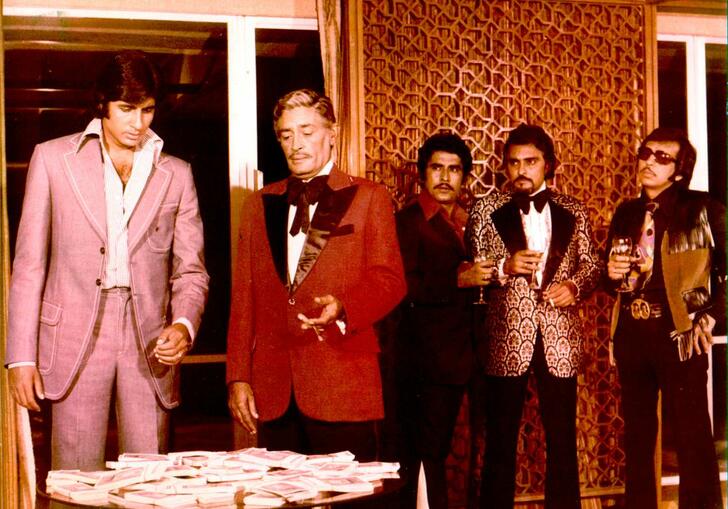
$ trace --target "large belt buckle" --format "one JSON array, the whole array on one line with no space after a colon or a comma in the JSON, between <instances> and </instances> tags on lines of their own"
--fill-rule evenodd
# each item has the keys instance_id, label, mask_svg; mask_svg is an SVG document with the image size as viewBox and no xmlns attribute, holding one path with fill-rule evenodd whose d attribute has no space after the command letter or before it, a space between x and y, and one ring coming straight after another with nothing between
<instances>
[{"instance_id":1,"label":"large belt buckle","mask_svg":"<svg viewBox=\"0 0 728 509\"><path fill-rule=\"evenodd\" d=\"M650 319L650 304L643 299L637 298L632 301L630 305L630 310L633 318L637 320L642 319Z\"/></svg>"}]
</instances>

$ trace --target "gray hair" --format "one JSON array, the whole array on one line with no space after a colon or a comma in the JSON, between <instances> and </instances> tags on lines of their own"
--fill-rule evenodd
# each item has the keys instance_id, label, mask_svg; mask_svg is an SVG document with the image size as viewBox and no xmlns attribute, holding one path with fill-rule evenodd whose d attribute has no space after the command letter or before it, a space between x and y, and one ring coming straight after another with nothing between
<instances>
[{"instance_id":1,"label":"gray hair","mask_svg":"<svg viewBox=\"0 0 728 509\"><path fill-rule=\"evenodd\" d=\"M273 123L275 128L275 126L285 110L290 110L299 107L307 107L315 109L330 125L337 123L332 102L328 97L311 89L300 89L289 92L278 100L273 111Z\"/></svg>"}]
</instances>

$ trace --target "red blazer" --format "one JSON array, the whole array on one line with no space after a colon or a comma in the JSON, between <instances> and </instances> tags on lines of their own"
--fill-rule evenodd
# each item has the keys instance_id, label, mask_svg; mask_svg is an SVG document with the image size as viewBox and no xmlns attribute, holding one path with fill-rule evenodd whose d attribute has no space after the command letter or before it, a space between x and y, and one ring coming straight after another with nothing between
<instances>
[{"instance_id":1,"label":"red blazer","mask_svg":"<svg viewBox=\"0 0 728 509\"><path fill-rule=\"evenodd\" d=\"M287 222L286 181L274 183L251 195L243 206L236 272L234 276L227 358L227 382L242 381L251 383L261 421L279 418L288 407L292 392L300 410L311 418L327 421L360 421L383 418L383 408L378 359L379 346L372 325L390 311L402 298L406 289L394 222L391 200L385 188L363 179L349 176L334 168L316 209L294 281L289 286L287 274ZM301 331L297 313L318 317L319 309L312 299L327 294L333 295L343 302L346 315L346 332L343 336L335 324L326 327L321 342L312 330Z\"/></svg>"}]
</instances>

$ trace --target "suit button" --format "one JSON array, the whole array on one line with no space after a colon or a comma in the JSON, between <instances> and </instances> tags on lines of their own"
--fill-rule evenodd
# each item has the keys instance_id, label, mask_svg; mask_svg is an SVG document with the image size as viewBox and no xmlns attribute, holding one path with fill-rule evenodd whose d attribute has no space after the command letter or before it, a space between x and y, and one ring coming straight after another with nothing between
<instances>
[{"instance_id":1,"label":"suit button","mask_svg":"<svg viewBox=\"0 0 728 509\"><path fill-rule=\"evenodd\" d=\"M289 306L290 305L295 305L296 301L295 302L295 298L292 297L288 299Z\"/></svg>"},{"instance_id":2,"label":"suit button","mask_svg":"<svg viewBox=\"0 0 728 509\"><path fill-rule=\"evenodd\" d=\"M96 285L99 286L101 286L102 282L101 279L97 279L96 281Z\"/></svg>"},{"instance_id":3,"label":"suit button","mask_svg":"<svg viewBox=\"0 0 728 509\"><path fill-rule=\"evenodd\" d=\"M102 246L100 249L100 253L103 254L105 254L105 247Z\"/></svg>"}]
</instances>

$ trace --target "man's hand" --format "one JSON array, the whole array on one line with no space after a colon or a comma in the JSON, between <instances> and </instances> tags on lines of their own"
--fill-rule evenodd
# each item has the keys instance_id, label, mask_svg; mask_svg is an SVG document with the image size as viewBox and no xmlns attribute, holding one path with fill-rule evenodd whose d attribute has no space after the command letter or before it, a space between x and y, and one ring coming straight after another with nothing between
<instances>
[{"instance_id":1,"label":"man's hand","mask_svg":"<svg viewBox=\"0 0 728 509\"><path fill-rule=\"evenodd\" d=\"M45 400L43 384L42 380L36 366L18 366L9 369L8 375L9 381L10 391L17 403L25 408L36 411L40 411L40 407L36 399Z\"/></svg>"},{"instance_id":2,"label":"man's hand","mask_svg":"<svg viewBox=\"0 0 728 509\"><path fill-rule=\"evenodd\" d=\"M240 423L249 433L256 434L256 421L259 417L256 407L253 392L251 386L245 382L231 382L228 388L229 392L228 405L230 412L234 419Z\"/></svg>"},{"instance_id":3,"label":"man's hand","mask_svg":"<svg viewBox=\"0 0 728 509\"><path fill-rule=\"evenodd\" d=\"M530 275L541 268L543 253L539 251L529 250L528 249L516 252L513 256L506 259L503 269L506 274L513 275Z\"/></svg>"},{"instance_id":4,"label":"man's hand","mask_svg":"<svg viewBox=\"0 0 728 509\"><path fill-rule=\"evenodd\" d=\"M180 363L183 357L191 347L190 335L186 326L180 323L175 323L165 328L159 335L154 352L157 359L160 363L167 365L175 365Z\"/></svg>"},{"instance_id":5,"label":"man's hand","mask_svg":"<svg viewBox=\"0 0 728 509\"><path fill-rule=\"evenodd\" d=\"M693 334L692 332L693 347L698 355L704 352L707 354L713 342L712 331L716 322L714 318L707 314L703 314L693 325Z\"/></svg>"},{"instance_id":6,"label":"man's hand","mask_svg":"<svg viewBox=\"0 0 728 509\"><path fill-rule=\"evenodd\" d=\"M630 273L631 264L635 259L627 255L615 255L610 257L607 266L608 277L612 280L622 280L625 274Z\"/></svg>"},{"instance_id":7,"label":"man's hand","mask_svg":"<svg viewBox=\"0 0 728 509\"><path fill-rule=\"evenodd\" d=\"M488 259L480 262L462 262L458 268L458 287L462 288L480 286L484 286L498 279L498 271L495 260Z\"/></svg>"},{"instance_id":8,"label":"man's hand","mask_svg":"<svg viewBox=\"0 0 728 509\"><path fill-rule=\"evenodd\" d=\"M337 298L331 295L325 295L314 299L315 303L323 306L319 317L315 318L310 318L300 312L297 317L301 322L301 329L306 330L313 328L318 331L319 328L342 318L344 310L342 302Z\"/></svg>"},{"instance_id":9,"label":"man's hand","mask_svg":"<svg viewBox=\"0 0 728 509\"><path fill-rule=\"evenodd\" d=\"M564 281L564 282L551 285L544 291L542 296L544 301L548 302L553 307L565 307L576 303L576 289L575 284L571 281Z\"/></svg>"}]
</instances>

